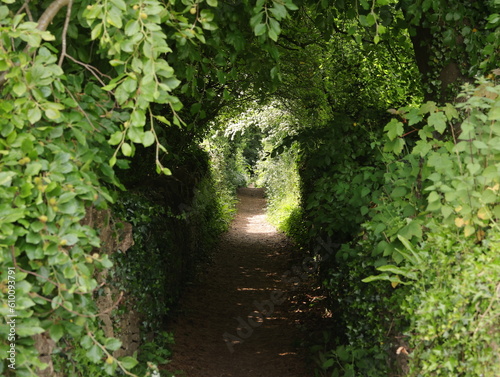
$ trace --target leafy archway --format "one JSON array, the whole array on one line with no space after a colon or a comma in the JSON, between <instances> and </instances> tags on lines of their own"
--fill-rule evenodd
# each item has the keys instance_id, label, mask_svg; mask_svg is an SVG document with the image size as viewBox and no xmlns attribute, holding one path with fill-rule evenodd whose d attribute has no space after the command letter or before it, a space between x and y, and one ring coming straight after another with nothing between
<instances>
[{"instance_id":1,"label":"leafy archway","mask_svg":"<svg viewBox=\"0 0 500 377\"><path fill-rule=\"evenodd\" d=\"M32 375L42 365L31 337L43 334L57 342L67 333L86 350L83 357L94 363L102 363L110 375L119 368L128 375L137 362L131 357L118 360L111 354L121 346L118 340L98 335L98 312L92 297L98 286L95 274L112 266L106 254L94 252L102 246L96 229L83 222L90 208L105 209L124 187L113 169L126 169L134 158L149 156L159 174L169 175L184 156L197 155L196 144L209 132L210 122L225 108L276 96L297 121L296 131L282 139L282 147L300 143L305 169L302 175L309 222L320 220L322 232L332 233L334 221L321 209L332 196L338 198L331 211L343 211L349 216L348 229L341 229L346 240L377 205L365 191L375 189L383 182L379 172L380 152L398 154L414 146L422 159L431 151L442 159L456 125L456 111L443 103L455 98L459 84L471 81L478 73L487 73L498 65L499 2L450 2L445 0L301 1L161 1L111 0L92 2L85 0L24 1L4 0L0 10L0 88L1 92L0 239L3 283L2 314L22 317L17 326L4 327L1 351L8 353L15 339L14 364L0 364L10 374L15 363L18 375ZM485 115L490 122L498 121L496 87L484 82L477 92L467 92L481 104L466 103L463 110L473 114L472 124L478 126ZM485 211L497 206L488 196L486 209L473 207L457 221L469 236L480 234L481 222L495 218ZM436 204L445 192L438 187L432 190L431 211L451 206ZM406 239L420 236L413 220L397 228L406 230ZM397 118L386 126L389 142L381 135L390 106ZM418 103L422 95L437 102L413 108L401 106ZM483 182L484 192L497 190L494 181ZM407 197L413 190L396 191L388 196ZM402 222L416 215L404 206ZM405 164L420 166L415 154ZM390 174L402 174L395 160ZM496 139L479 140L492 148ZM404 129L427 121L427 127ZM408 172L418 185L422 177ZM361 200L360 214L352 212ZM478 144L476 153L482 154L483 144ZM332 185L331 177L345 183ZM16 300L8 298L15 287ZM470 216L479 214L480 223ZM322 194L313 188L324 187ZM454 127L445 128L448 120Z\"/></svg>"}]
</instances>

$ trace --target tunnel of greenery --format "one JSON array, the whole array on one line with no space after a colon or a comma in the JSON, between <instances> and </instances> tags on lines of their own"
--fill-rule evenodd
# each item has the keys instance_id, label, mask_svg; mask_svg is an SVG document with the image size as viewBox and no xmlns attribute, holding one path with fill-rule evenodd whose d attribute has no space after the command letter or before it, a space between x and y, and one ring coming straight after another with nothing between
<instances>
[{"instance_id":1,"label":"tunnel of greenery","mask_svg":"<svg viewBox=\"0 0 500 377\"><path fill-rule=\"evenodd\" d=\"M293 239L300 252L315 259L320 267L314 274L324 293L325 317L321 323L321 336L308 337L314 376L496 376L500 367L500 59L500 2L496 0L334 0L330 1L288 0L2 0L0 7L0 173L1 354L0 373L7 376L59 376L152 375L168 360L171 335L163 330L185 287L208 262L219 235L227 229L235 210L236 188L251 184L266 188L269 220ZM326 258L321 244L335 245L335 257Z\"/></svg>"}]
</instances>

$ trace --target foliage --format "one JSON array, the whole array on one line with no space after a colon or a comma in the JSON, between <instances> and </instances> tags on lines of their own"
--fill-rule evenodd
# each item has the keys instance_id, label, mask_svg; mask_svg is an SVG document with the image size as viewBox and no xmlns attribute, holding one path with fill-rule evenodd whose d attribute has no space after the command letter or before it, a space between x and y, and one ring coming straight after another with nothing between
<instances>
[{"instance_id":1,"label":"foliage","mask_svg":"<svg viewBox=\"0 0 500 377\"><path fill-rule=\"evenodd\" d=\"M197 243L195 247L198 252L207 254L215 245L219 239L219 235L227 230L235 211L234 206L234 198L226 193L220 183L216 181L216 173L213 169L198 186L195 191L195 196L193 201L192 208L188 215L188 221L192 227L194 232L194 238Z\"/></svg>"},{"instance_id":2,"label":"foliage","mask_svg":"<svg viewBox=\"0 0 500 377\"><path fill-rule=\"evenodd\" d=\"M182 286L180 273L183 269L185 262L178 246L186 243L177 240L174 231L185 226L181 216L176 216L172 213L168 214L166 209L148 199L144 194L130 192L127 197L121 198L114 206L114 216L121 221L132 223L134 245L125 252L118 250L112 257L114 265L111 271L111 278L116 288L129 294L131 302L124 306L124 310L135 310L143 315L144 332L157 331L161 327L166 316L176 302ZM170 224L167 229L164 224Z\"/></svg>"},{"instance_id":3,"label":"foliage","mask_svg":"<svg viewBox=\"0 0 500 377\"><path fill-rule=\"evenodd\" d=\"M154 363L158 365L166 364L172 354L168 347L174 344L173 335L164 331L154 337L153 341L147 341L141 348L138 358L139 363L134 371L137 374L148 372L146 367L148 363ZM161 374L168 373L164 371ZM171 377L167 374L166 374L165 376Z\"/></svg>"},{"instance_id":4,"label":"foliage","mask_svg":"<svg viewBox=\"0 0 500 377\"><path fill-rule=\"evenodd\" d=\"M363 280L390 280L393 285L411 284L410 292L401 305L405 308L411 320L409 331L414 349L410 365L410 375L455 375L459 376L490 375L499 367L495 339L498 335L494 323L499 309L497 296L498 284L498 252L496 244L499 234L498 220L500 216L498 150L499 131L497 110L500 98L500 86L482 79L475 86L467 85L461 95L462 101L454 106L450 104L440 108L429 102L416 109L400 109L402 118L418 132L419 138L399 165L395 175L386 175L386 186L392 188L391 199L379 204L370 222L370 229L378 228L381 233L373 238L385 244L378 248L395 263L378 267L383 273ZM411 215L401 218L402 229L385 229L379 224L387 224L385 218L377 216L388 204L390 209L412 207ZM389 150L393 152L391 131L401 136L405 133L394 121L388 124ZM446 133L450 136L441 141L432 135ZM394 176L404 176L405 180L393 181Z\"/></svg>"},{"instance_id":5,"label":"foliage","mask_svg":"<svg viewBox=\"0 0 500 377\"><path fill-rule=\"evenodd\" d=\"M236 188L246 186L250 179L249 173L250 167L243 154L243 149L237 147L236 143L229 143L226 136L216 133L204 141L204 146L209 154L213 171L214 171L216 180L226 196L234 197Z\"/></svg>"},{"instance_id":6,"label":"foliage","mask_svg":"<svg viewBox=\"0 0 500 377\"><path fill-rule=\"evenodd\" d=\"M289 150L273 158L269 156L265 159L260 161L257 167L259 177L256 182L257 186L265 187L267 200L267 214L270 222L280 229L290 234L290 218L299 208L300 193L299 178L296 162L296 151L290 148Z\"/></svg>"},{"instance_id":7,"label":"foliage","mask_svg":"<svg viewBox=\"0 0 500 377\"><path fill-rule=\"evenodd\" d=\"M411 322L410 329L411 333L410 344L413 349L409 376L444 376L452 374L458 376L495 376L500 365L500 359L498 355L498 317L500 313L499 286L500 259L498 254L499 228L488 230L483 244L476 244L446 230L438 234L430 234L426 243L416 251L422 259L417 264L407 263L420 274L402 306Z\"/></svg>"},{"instance_id":8,"label":"foliage","mask_svg":"<svg viewBox=\"0 0 500 377\"><path fill-rule=\"evenodd\" d=\"M77 343L71 338L62 338L61 347L55 350L53 358L54 366L55 370L65 371L72 376L84 376L91 372L93 376L100 377L109 376L109 374L102 366L95 363L90 360L87 354L87 350L81 345ZM102 333L98 334L102 337Z\"/></svg>"},{"instance_id":9,"label":"foliage","mask_svg":"<svg viewBox=\"0 0 500 377\"><path fill-rule=\"evenodd\" d=\"M355 200L366 221L361 226L345 230L345 218L356 219L337 208L326 212L327 220L314 214L316 232L320 220L334 235L351 234L352 240L341 247L334 260L322 266L325 286L330 290L333 310L344 327L344 338L319 354L322 370L341 375L386 375L387 371L378 362L376 370L367 370L366 360L378 360L382 354L391 361L393 371L399 368L406 370L403 355L395 356L396 349L410 354L409 375L454 375L458 376L493 375L498 368L496 319L498 315L498 252L495 241L499 236L498 155L498 115L499 87L494 82L482 79L475 85L466 85L457 103L439 107L431 101L417 107L405 107L391 112L400 118L391 120L386 126L385 145L372 141L373 147L382 149L380 154L372 155L379 160L379 178L375 188L370 179L358 181L366 189L368 200ZM347 174L343 180L338 175L335 187L350 182L351 191L356 191L355 181ZM335 197L345 206L346 198L337 191ZM375 164L369 169L372 174L377 172ZM329 186L319 186L318 190L326 190ZM364 357L356 358L359 351ZM313 191L311 198L319 196ZM370 284L363 287L362 281Z\"/></svg>"},{"instance_id":10,"label":"foliage","mask_svg":"<svg viewBox=\"0 0 500 377\"><path fill-rule=\"evenodd\" d=\"M194 146L189 140L201 140L223 105L263 97L282 80L285 88L276 92L295 119L307 120L307 124L271 128L283 133L272 144L300 142L302 162L310 164L303 183L306 225L312 230L317 217L319 224L309 236L343 232L347 236L358 232L360 223L372 216L366 227L368 241L377 245L374 257L393 258L396 264L403 262L401 234L415 246L428 226L434 233L441 224L426 218L442 218L444 225L482 242L496 216L494 166L496 138L485 131L470 143L455 133L456 143L450 141L445 121L458 119L451 108L427 103L426 107L397 109L397 114L413 126L425 121L420 141L404 133L406 123L394 120L387 127L389 139L378 157L379 132L373 120L384 105L399 108L415 82L414 59L421 73L431 73L424 81L425 89L436 97L444 69L454 62L464 79L497 66L499 18L498 1L474 2L451 2L443 0L296 1L219 2L215 0L198 1L120 0L105 1L65 0L43 1L19 2L4 0L0 8L0 156L0 235L2 283L5 287L7 267L16 267L16 313L23 323L17 329L17 374L23 376L33 375L39 363L31 336L47 332L56 343L69 334L92 364L103 364L109 374L130 369L133 361L107 358L117 342L99 336L93 297L97 273L112 266L107 257L95 251L100 247L97 230L81 224L88 207L104 208L113 201L112 186L122 188L112 168L126 168L141 147L153 147L153 161L159 173L168 174L176 167L176 158L193 153L189 147L171 155L165 154L168 145ZM222 159L231 154L233 161L215 178L221 188L226 176L239 169L237 185L246 183L245 158L256 161L248 152L260 140L259 130L245 152L225 145L213 161L223 167ZM497 104L487 114L481 110L497 102L489 95L473 95L459 111L471 112L461 127L465 135L486 116L496 122ZM338 120L343 131L327 133L330 139L299 137L293 131L316 127L322 130L335 127ZM199 201L200 213L229 213L231 207ZM382 180L379 167L387 162L386 191L377 198ZM206 181L199 187L198 198L212 198L212 189ZM0 351L7 352L7 325L2 322ZM418 48L419 41L428 47L425 54L411 55L410 48ZM7 297L2 289L2 315L10 313ZM394 159L388 155L406 150L413 150L406 158ZM346 217L342 226L331 214L338 211ZM427 165L436 175L420 169L421 159L427 159ZM465 157L445 162L451 151ZM328 203L337 194L345 203ZM315 143L319 148L317 162L312 156ZM386 229L381 226L388 218L395 221ZM395 85L384 88L388 74ZM350 179L356 179L355 190L349 190ZM351 172L362 165L363 176ZM358 212L354 206L357 199L363 203ZM214 226L221 230L227 218ZM361 185L365 177L370 182L367 188ZM316 180L324 193L315 191ZM450 172L438 168L442 162ZM488 85L479 91L492 92ZM228 199L232 188L223 191ZM327 211L317 210L321 202ZM352 77L363 77L351 84Z\"/></svg>"},{"instance_id":11,"label":"foliage","mask_svg":"<svg viewBox=\"0 0 500 377\"><path fill-rule=\"evenodd\" d=\"M349 111L352 117L363 115L362 122L345 115L324 116L325 126L318 128L305 129L290 140L300 142L303 162L301 169L304 210L303 224L310 230L304 244L313 243L318 235L328 235L345 243L335 259L322 266L322 280L331 293L332 306L345 331L345 337L332 346L333 351L323 351L320 368L326 371L333 367L341 375L355 372L364 375L386 375L387 371L380 366L380 370L367 372L363 363L371 358L376 361L381 355L392 360L392 371L406 368L400 356L392 356L399 347L409 351L407 340L399 333L407 331L413 335L416 324L426 316L419 311L415 318L408 319L401 316L406 294L413 295L413 288L402 286L409 284L429 284L428 276L419 275L411 265L421 257L405 249L409 244L412 250L434 232L448 232L460 234L474 242L489 242L487 237L494 238L494 230L488 231L498 212L498 162L496 125L497 89L490 81L484 81L475 86L466 86L457 105L447 104L440 107L433 101L420 106L411 105L391 111L396 117L385 126L385 141L381 142L380 130L375 126L385 118L375 110L369 112ZM363 362L353 362L356 358L339 358L336 352L338 346L352 356L363 350ZM456 354L479 346L458 341ZM363 281L381 280L369 288L360 282L376 268L380 271ZM433 349L418 354L414 365L418 365L420 355L434 354ZM415 302L425 301L417 292ZM348 106L356 110L356 104L351 101ZM452 265L448 273L457 274Z\"/></svg>"},{"instance_id":12,"label":"foliage","mask_svg":"<svg viewBox=\"0 0 500 377\"><path fill-rule=\"evenodd\" d=\"M113 200L105 183L121 187L112 170L112 166L128 167L127 157L132 157L138 145L155 147L155 162L158 172L169 174L170 170L163 165L161 153L165 148L160 142L158 128L171 124L179 125L183 123L178 113L183 106L173 92L181 83L176 74L190 82L181 89L199 85L193 66L176 57L189 56L205 68L210 66L196 50L206 41L205 34L217 30L217 22L232 22L220 13L214 21L216 1L199 2L121 1L54 0L44 12L42 1L20 2L7 1L0 8L0 29L1 151L0 180L1 262L3 273L10 266L16 267L17 296L16 313L23 323L17 329L17 375L33 375L39 363L31 336L48 331L55 342L68 333L78 342L85 338L85 354L92 363L99 363L106 352L105 340L96 336L96 309L91 296L97 287L95 272L112 266L108 258L95 252L99 245L97 231L80 224L89 206L103 208ZM254 26L246 28L246 37L258 34L259 44L265 46L279 35L279 24L295 6L288 2L288 7L263 5L246 7L239 17L247 22L253 15ZM228 44L214 36L212 46L223 45L237 57L248 40L234 30ZM104 366L111 375L118 366L125 371L130 368L130 362L113 360ZM215 97L216 92L208 90L194 96L198 100ZM2 293L2 315L9 313L6 296ZM7 352L8 344L2 336L1 352ZM184 53L171 55L174 44ZM226 80L225 74L217 76L217 82ZM6 335L6 325L2 324L2 334Z\"/></svg>"},{"instance_id":13,"label":"foliage","mask_svg":"<svg viewBox=\"0 0 500 377\"><path fill-rule=\"evenodd\" d=\"M442 101L444 95L443 91L449 91L445 98L450 98L457 93L464 78L473 77L480 73L486 74L497 67L497 57L499 46L498 37L500 22L498 15L500 11L500 4L495 0L479 2L437 0L420 0L412 2L407 2L403 7L406 19L409 24L409 32L420 46L424 48L428 57L423 70L424 80L427 84L428 93L440 93ZM449 79L447 71L452 65L462 79L454 83ZM424 33L428 37L421 37ZM447 88L451 83L451 87Z\"/></svg>"},{"instance_id":14,"label":"foliage","mask_svg":"<svg viewBox=\"0 0 500 377\"><path fill-rule=\"evenodd\" d=\"M162 329L171 310L175 307L186 283L194 278L195 268L211 251L221 233L226 230L232 212L218 192L209 174L196 186L193 201L188 204L180 203L169 208L159 204L155 192L130 192L113 206L115 218L131 223L133 227L134 245L125 253L118 251L113 255L114 266L111 271L113 281L116 287L130 294L132 308L143 315L143 333L157 332Z\"/></svg>"}]
</instances>

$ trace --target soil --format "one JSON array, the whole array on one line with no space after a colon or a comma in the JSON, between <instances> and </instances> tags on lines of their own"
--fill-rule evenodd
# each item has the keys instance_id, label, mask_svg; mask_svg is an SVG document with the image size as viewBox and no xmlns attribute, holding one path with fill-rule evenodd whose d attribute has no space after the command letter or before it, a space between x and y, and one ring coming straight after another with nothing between
<instances>
[{"instance_id":1,"label":"soil","mask_svg":"<svg viewBox=\"0 0 500 377\"><path fill-rule=\"evenodd\" d=\"M300 348L301 336L299 315L294 310L292 288L284 277L290 275L291 259L291 247L285 236L268 223L265 216L265 202L263 190L256 188L239 189L238 212L228 232L223 235L219 246L205 275L187 291L180 305L181 312L174 321L172 328L175 340L172 361L162 368L175 372L176 376L199 377L309 377L313 374L307 371L306 359Z\"/></svg>"}]
</instances>

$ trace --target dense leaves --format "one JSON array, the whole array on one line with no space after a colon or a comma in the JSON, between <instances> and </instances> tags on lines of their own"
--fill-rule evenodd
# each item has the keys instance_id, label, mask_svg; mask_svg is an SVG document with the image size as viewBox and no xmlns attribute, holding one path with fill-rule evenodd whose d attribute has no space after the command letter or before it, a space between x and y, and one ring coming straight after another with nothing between
<instances>
[{"instance_id":1,"label":"dense leaves","mask_svg":"<svg viewBox=\"0 0 500 377\"><path fill-rule=\"evenodd\" d=\"M105 338L99 327L93 294L98 286L95 274L112 266L107 256L100 252L99 231L83 224L90 207L104 209L123 187L113 169L136 166L137 181L150 176L150 169L141 169L141 161L151 161L159 174L180 174L187 159L197 160L197 143L203 141L211 156L215 180L224 191L228 206L211 203L210 183L202 182L195 200L202 213L231 212L231 189L246 182L257 159L262 180L270 183L270 200L277 208L287 203L296 222L303 213L298 232L310 241L327 235L346 242L333 265L324 267L323 280L345 309L346 338L353 342L334 350L348 376L359 367L368 374L380 367L361 363L371 353L377 357L388 348L377 346L361 353L368 341L379 341L382 330L396 310L376 311L393 299L385 281L399 287L411 281L426 286L411 252L426 254L438 239L453 240L435 259L444 263L457 249L482 253L495 269L487 244L495 238L498 215L498 90L491 69L498 67L500 11L497 0L480 2L433 0L252 1L66 0L17 2L4 0L0 8L0 236L2 285L7 285L7 267L15 267L16 295L15 314L22 320L16 329L17 375L30 376L41 366L32 337L44 333L57 343L68 334L81 348L81 359L92 365L102 363L105 373L127 372L136 365L132 358L116 359L112 355L119 341ZM417 309L418 293L409 285L407 309L420 314L411 327L425 334L425 302ZM419 343L422 367L431 374L435 369L437 353L428 350L435 344ZM382 325L374 314L361 332L353 332L348 317L353 313L381 313ZM303 212L294 210L294 199L280 193L287 190L295 196L299 186L296 175L281 175L294 169L300 165ZM265 116L254 106L274 93L278 117ZM496 313L482 302L473 307L463 306L462 313L480 319ZM458 373L480 373L488 364L466 366L450 360L446 370ZM461 84L483 72L490 80L465 88L458 104L452 103ZM490 322L483 320L469 338L490 334ZM8 353L8 326L2 322L0 351ZM470 354L476 343L459 344L457 361ZM364 305L361 292L382 298L374 304ZM2 289L2 315L11 313L5 289ZM340 281L348 276L358 298L349 302L350 287ZM226 121L242 110L251 108L241 122ZM477 296L486 298L495 283L485 278L486 290ZM371 274L376 283L368 288L359 280ZM475 271L471 260L465 258L464 273ZM456 234L467 242L459 249ZM227 218L222 218L215 228L222 229ZM218 130L219 123L232 126ZM334 366L328 359L321 366ZM457 271L450 269L451 282ZM358 367L348 360L360 360ZM389 107L395 119L389 120Z\"/></svg>"},{"instance_id":2,"label":"dense leaves","mask_svg":"<svg viewBox=\"0 0 500 377\"><path fill-rule=\"evenodd\" d=\"M229 77L228 58L233 64L239 59L244 47L253 43L254 33L259 35L253 52L266 48L280 33L278 21L283 20L295 7L291 2L272 6L262 3L256 7L247 5L241 13L231 15L222 8L235 6L211 0L206 2L116 1L97 2L57 0L47 4L37 1L18 3L7 1L0 8L1 19L0 66L2 159L0 172L2 275L10 265L16 269L17 295L16 314L24 319L17 329L17 374L31 375L40 363L36 357L31 336L49 330L53 340L58 342L63 334L69 334L86 350L85 354L94 364L106 355L101 332L96 330L96 309L91 296L97 287L96 271L112 266L106 255L94 252L100 245L97 232L82 222L89 207L103 208L114 199L109 184L122 188L111 167L126 168L138 145L155 147L154 160L158 173L170 174L170 170L162 164L165 132L160 129L167 125L182 126L185 122L178 113L184 107L173 91L178 88L185 101L194 103L185 120L202 118L201 105L203 101L219 102L217 90L238 74L234 69ZM108 358L104 368L112 375L118 367L125 371L133 366L130 362ZM233 32L220 37L217 23L230 23ZM8 352L8 342L2 342L2 351ZM2 314L10 313L6 300ZM212 69L214 61L221 69ZM230 98L225 89L223 99ZM171 54L176 47L178 54Z\"/></svg>"}]
</instances>

